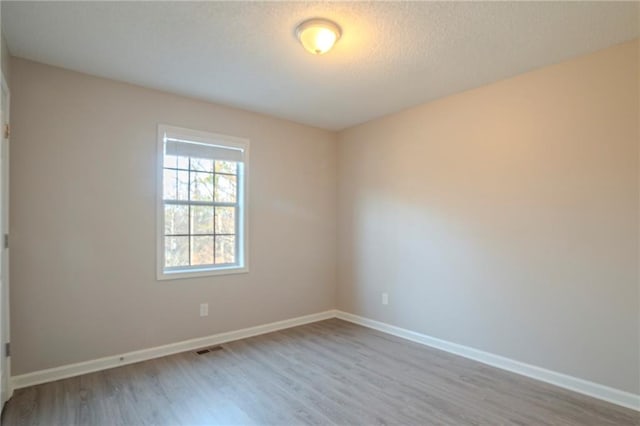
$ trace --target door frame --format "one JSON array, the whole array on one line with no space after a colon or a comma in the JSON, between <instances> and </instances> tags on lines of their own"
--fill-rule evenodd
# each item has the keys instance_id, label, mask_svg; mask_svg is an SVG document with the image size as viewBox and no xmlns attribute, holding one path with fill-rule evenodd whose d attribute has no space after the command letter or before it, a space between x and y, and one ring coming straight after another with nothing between
<instances>
[{"instance_id":1,"label":"door frame","mask_svg":"<svg viewBox=\"0 0 640 426\"><path fill-rule=\"evenodd\" d=\"M10 118L10 91L4 74L0 71L0 90L6 94L6 103L4 109L0 98L1 133L0 138L0 174L0 260L1 264L0 269L0 315L0 368L1 372L0 383L0 413L4 404L13 394L13 388L11 384L11 360L10 353L7 349L10 341L9 286L9 249L6 243L4 234L9 235L9 136L5 137L5 124L9 126Z\"/></svg>"}]
</instances>

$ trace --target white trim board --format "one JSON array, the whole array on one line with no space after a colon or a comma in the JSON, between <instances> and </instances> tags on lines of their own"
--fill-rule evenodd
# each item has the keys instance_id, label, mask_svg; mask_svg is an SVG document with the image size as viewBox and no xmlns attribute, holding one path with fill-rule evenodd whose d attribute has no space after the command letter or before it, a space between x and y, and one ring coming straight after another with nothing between
<instances>
[{"instance_id":1,"label":"white trim board","mask_svg":"<svg viewBox=\"0 0 640 426\"><path fill-rule=\"evenodd\" d=\"M443 340L371 319L337 310L336 316L337 318L428 346L470 359L498 368L528 377L618 405L635 410L640 412L640 395L623 391L582 379L532 365L462 345Z\"/></svg>"},{"instance_id":2,"label":"white trim board","mask_svg":"<svg viewBox=\"0 0 640 426\"><path fill-rule=\"evenodd\" d=\"M125 365L201 348L220 344L311 323L336 317L336 312L332 310L322 312L266 324L179 342L97 359L33 372L11 377L11 389L17 389L89 373Z\"/></svg>"}]
</instances>

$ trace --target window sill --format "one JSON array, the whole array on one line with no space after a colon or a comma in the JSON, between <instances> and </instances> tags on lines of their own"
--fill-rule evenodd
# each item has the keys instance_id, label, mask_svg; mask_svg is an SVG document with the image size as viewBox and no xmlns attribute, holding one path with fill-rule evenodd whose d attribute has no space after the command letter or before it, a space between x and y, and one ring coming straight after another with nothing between
<instances>
[{"instance_id":1,"label":"window sill","mask_svg":"<svg viewBox=\"0 0 640 426\"><path fill-rule=\"evenodd\" d=\"M210 269L195 269L187 270L165 271L158 271L157 276L157 280L161 281L194 278L212 276L228 275L235 274L248 273L249 271L248 267L244 266L244 267L233 266L233 267Z\"/></svg>"}]
</instances>

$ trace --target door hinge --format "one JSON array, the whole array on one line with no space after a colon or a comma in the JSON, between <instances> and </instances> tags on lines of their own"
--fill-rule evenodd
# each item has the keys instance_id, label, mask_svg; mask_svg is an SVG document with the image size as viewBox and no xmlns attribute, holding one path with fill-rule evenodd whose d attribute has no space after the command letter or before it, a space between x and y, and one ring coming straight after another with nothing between
<instances>
[{"instance_id":1,"label":"door hinge","mask_svg":"<svg viewBox=\"0 0 640 426\"><path fill-rule=\"evenodd\" d=\"M9 248L9 234L4 234L4 248L7 249Z\"/></svg>"},{"instance_id":2,"label":"door hinge","mask_svg":"<svg viewBox=\"0 0 640 426\"><path fill-rule=\"evenodd\" d=\"M5 357L9 357L11 356L10 347L10 342L6 342L8 343L5 343Z\"/></svg>"},{"instance_id":3,"label":"door hinge","mask_svg":"<svg viewBox=\"0 0 640 426\"><path fill-rule=\"evenodd\" d=\"M4 128L4 137L5 139L9 139L10 133L10 125L7 123Z\"/></svg>"}]
</instances>

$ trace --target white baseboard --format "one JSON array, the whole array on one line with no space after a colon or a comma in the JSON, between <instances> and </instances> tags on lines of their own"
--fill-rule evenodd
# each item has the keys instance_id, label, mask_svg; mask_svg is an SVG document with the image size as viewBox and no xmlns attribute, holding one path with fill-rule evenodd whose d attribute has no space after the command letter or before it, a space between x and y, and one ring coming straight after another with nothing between
<instances>
[{"instance_id":1,"label":"white baseboard","mask_svg":"<svg viewBox=\"0 0 640 426\"><path fill-rule=\"evenodd\" d=\"M71 377L156 358L224 343L302 325L335 317L337 313L333 310L299 317L243 329L227 332L165 345L92 360L38 371L11 377L11 390Z\"/></svg>"},{"instance_id":2,"label":"white baseboard","mask_svg":"<svg viewBox=\"0 0 640 426\"><path fill-rule=\"evenodd\" d=\"M615 404L638 411L640 411L640 395L623 391L582 379L528 364L490 353L443 340L367 318L337 310L337 318L357 324L441 350L458 355L495 367L525 376Z\"/></svg>"}]
</instances>

